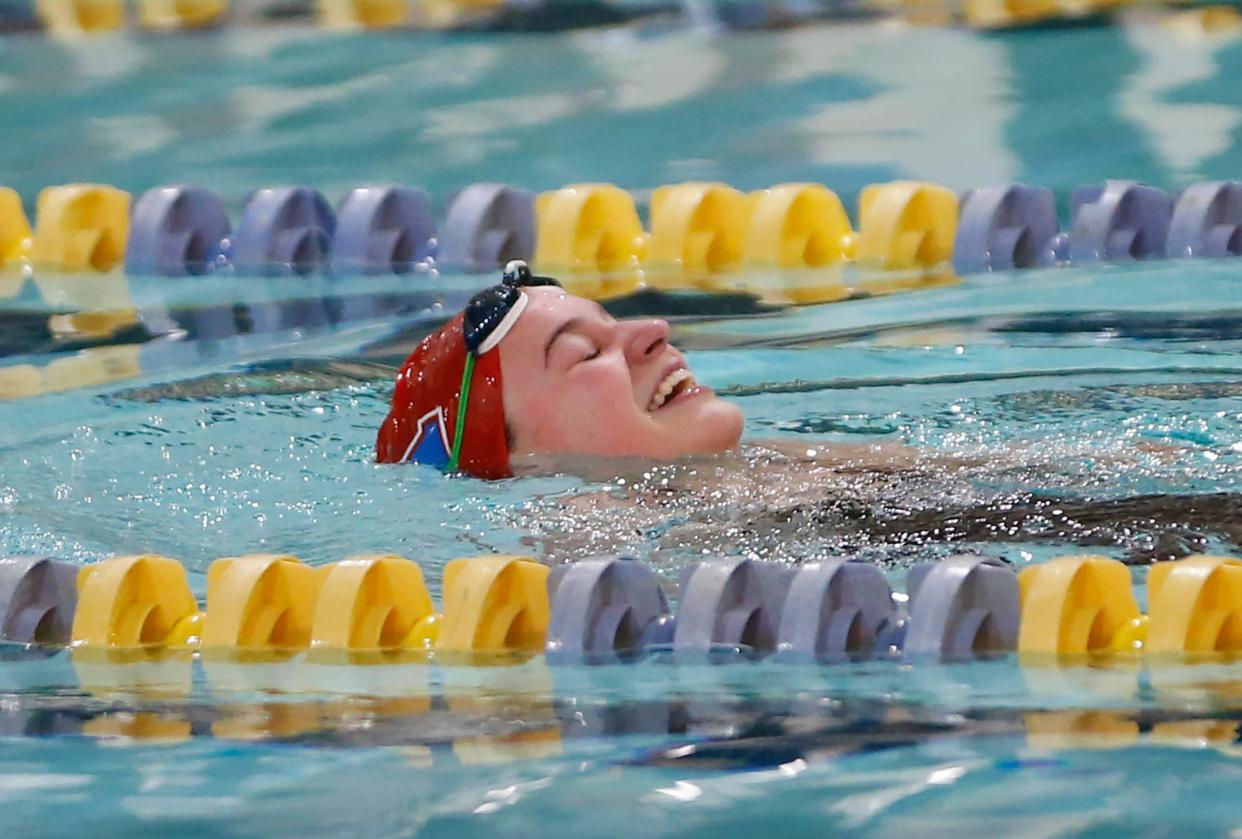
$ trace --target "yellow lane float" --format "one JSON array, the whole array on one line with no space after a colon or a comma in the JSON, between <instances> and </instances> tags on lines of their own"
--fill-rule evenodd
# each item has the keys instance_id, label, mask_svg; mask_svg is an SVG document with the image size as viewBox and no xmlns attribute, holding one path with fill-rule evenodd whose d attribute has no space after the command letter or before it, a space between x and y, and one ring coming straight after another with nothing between
<instances>
[{"instance_id":1,"label":"yellow lane float","mask_svg":"<svg viewBox=\"0 0 1242 839\"><path fill-rule=\"evenodd\" d=\"M186 30L206 28L223 22L229 12L229 0L137 0L138 23L142 28L157 30Z\"/></svg>"},{"instance_id":2,"label":"yellow lane float","mask_svg":"<svg viewBox=\"0 0 1242 839\"><path fill-rule=\"evenodd\" d=\"M402 27L409 23L409 5L407 0L318 0L317 5L318 18L321 24L329 28L346 29L384 29Z\"/></svg>"},{"instance_id":3,"label":"yellow lane float","mask_svg":"<svg viewBox=\"0 0 1242 839\"><path fill-rule=\"evenodd\" d=\"M1024 569L1019 576L1022 615L1018 647L1020 653L1065 656L1132 650L1141 637L1142 618L1131 588L1129 570L1120 562L1101 556L1074 556L1060 558Z\"/></svg>"},{"instance_id":4,"label":"yellow lane float","mask_svg":"<svg viewBox=\"0 0 1242 839\"><path fill-rule=\"evenodd\" d=\"M128 193L108 186L83 184L75 184L45 188L38 197L35 231L29 258L36 266L68 271L109 271L123 263L129 231L131 198Z\"/></svg>"},{"instance_id":5,"label":"yellow lane float","mask_svg":"<svg viewBox=\"0 0 1242 839\"><path fill-rule=\"evenodd\" d=\"M1147 580L1150 618L1147 630L1146 651L1153 654L1214 654L1242 652L1242 560L1221 556L1196 556L1179 561L1158 563L1150 569Z\"/></svg>"},{"instance_id":6,"label":"yellow lane float","mask_svg":"<svg viewBox=\"0 0 1242 839\"><path fill-rule=\"evenodd\" d=\"M73 622L72 643L76 646L124 648L147 646L182 646L192 643L197 637L202 618L196 601L190 589L184 567L174 559L152 554L117 557L82 567L78 579L78 602Z\"/></svg>"},{"instance_id":7,"label":"yellow lane float","mask_svg":"<svg viewBox=\"0 0 1242 839\"><path fill-rule=\"evenodd\" d=\"M125 25L126 15L124 0L37 0L36 9L39 17L47 31L53 35L64 38L71 38L87 34L119 30Z\"/></svg>"},{"instance_id":8,"label":"yellow lane float","mask_svg":"<svg viewBox=\"0 0 1242 839\"><path fill-rule=\"evenodd\" d=\"M651 197L651 234L648 247L649 268L673 286L682 282L677 276L683 273L692 285L707 275L736 270L741 266L749 216L749 202L744 194L726 185L717 183L685 183L656 188Z\"/></svg>"},{"instance_id":9,"label":"yellow lane float","mask_svg":"<svg viewBox=\"0 0 1242 839\"><path fill-rule=\"evenodd\" d=\"M948 263L952 259L958 214L958 200L956 194L947 188L931 184L911 181L896 181L891 183L871 185L862 190L859 200L859 223L857 261L865 267L887 270L928 269Z\"/></svg>"},{"instance_id":10,"label":"yellow lane float","mask_svg":"<svg viewBox=\"0 0 1242 839\"><path fill-rule=\"evenodd\" d=\"M443 581L443 621L435 646L437 651L474 652L540 651L544 645L549 619L549 601L547 589L548 567L528 557L504 556L487 556L454 560L445 567Z\"/></svg>"},{"instance_id":11,"label":"yellow lane float","mask_svg":"<svg viewBox=\"0 0 1242 839\"><path fill-rule=\"evenodd\" d=\"M22 259L28 255L31 244L31 230L19 195L12 188L0 187L0 265Z\"/></svg>"},{"instance_id":12,"label":"yellow lane float","mask_svg":"<svg viewBox=\"0 0 1242 839\"><path fill-rule=\"evenodd\" d=\"M839 196L824 186L808 183L790 183L750 193L750 215L744 250L746 265L752 268L821 268L849 261L854 257L857 241Z\"/></svg>"},{"instance_id":13,"label":"yellow lane float","mask_svg":"<svg viewBox=\"0 0 1242 839\"><path fill-rule=\"evenodd\" d=\"M560 276L568 288L575 293L594 298L628 292L637 287L641 279L640 265L646 253L647 239L633 199L629 193L611 184L579 184L540 194L536 199L537 241L534 262L540 271Z\"/></svg>"},{"instance_id":14,"label":"yellow lane float","mask_svg":"<svg viewBox=\"0 0 1242 839\"><path fill-rule=\"evenodd\" d=\"M439 620L417 563L398 556L376 554L355 556L320 568L321 580L312 622L311 643L314 648L357 651L385 651L397 649L429 649L434 641Z\"/></svg>"},{"instance_id":15,"label":"yellow lane float","mask_svg":"<svg viewBox=\"0 0 1242 839\"><path fill-rule=\"evenodd\" d=\"M311 635L311 623L322 575L289 554L251 554L216 560L207 571L207 613L203 623L202 644L204 648L248 650L295 650L309 647Z\"/></svg>"}]
</instances>

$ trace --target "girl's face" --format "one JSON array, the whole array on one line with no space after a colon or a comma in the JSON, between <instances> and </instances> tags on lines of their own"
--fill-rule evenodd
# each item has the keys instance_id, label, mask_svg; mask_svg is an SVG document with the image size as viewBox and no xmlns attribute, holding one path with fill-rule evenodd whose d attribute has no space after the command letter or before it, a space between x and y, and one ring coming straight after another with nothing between
<instances>
[{"instance_id":1,"label":"girl's face","mask_svg":"<svg viewBox=\"0 0 1242 839\"><path fill-rule=\"evenodd\" d=\"M744 429L741 409L715 396L711 390L696 384L681 353L668 343L669 325L663 320L615 320L596 303L570 295L558 287L527 288L528 306L500 346L504 404L512 438L511 454L576 454L609 457L629 456L668 459L691 454L719 453L736 446Z\"/></svg>"}]
</instances>

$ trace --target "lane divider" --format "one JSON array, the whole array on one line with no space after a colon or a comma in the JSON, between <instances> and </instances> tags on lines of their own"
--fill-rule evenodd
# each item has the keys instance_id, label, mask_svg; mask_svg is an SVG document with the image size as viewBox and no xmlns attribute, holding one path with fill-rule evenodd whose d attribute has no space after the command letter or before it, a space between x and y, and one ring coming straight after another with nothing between
<instances>
[{"instance_id":1,"label":"lane divider","mask_svg":"<svg viewBox=\"0 0 1242 839\"><path fill-rule=\"evenodd\" d=\"M535 195L503 184L474 184L455 194L439 224L426 191L395 185L362 186L349 192L336 210L318 191L304 186L262 188L250 195L234 227L218 194L199 186L159 186L131 202L130 194L106 185L77 184L49 187L40 194L33 233L15 192L0 187L0 262L32 264L41 271L107 272L123 264L132 273L180 276L225 271L246 275L407 274L423 270L490 271L515 258L533 260L537 269L563 277L573 291L596 299L626 294L643 287L708 290L750 286L727 278L746 272L779 276L784 297L797 303L836 300L852 293L840 270L846 267L878 277L936 277L985 271L1166 258L1218 258L1242 256L1242 183L1226 181L1195 184L1175 197L1139 182L1115 180L1078 188L1071 193L1069 226L1060 227L1052 193L1044 187L1010 184L969 190L960 196L939 185L909 181L874 184L861 190L856 230L836 193L817 183L789 183L745 194L725 184L692 182L659 187L650 194L648 229L633 195L609 183L577 184Z\"/></svg>"},{"instance_id":2,"label":"lane divider","mask_svg":"<svg viewBox=\"0 0 1242 839\"><path fill-rule=\"evenodd\" d=\"M1186 560L1175 569L1168 563L1154 566L1148 576L1148 590L1152 606L1144 646L1149 652L1198 655L1242 652L1242 562L1234 558L1217 556L1201 556Z\"/></svg>"},{"instance_id":3,"label":"lane divider","mask_svg":"<svg viewBox=\"0 0 1242 839\"><path fill-rule=\"evenodd\" d=\"M529 558L510 556L491 556L451 561L445 568L443 579L443 619L433 641L433 649L452 652L539 651L544 646L549 620L549 603L547 589L548 567Z\"/></svg>"},{"instance_id":4,"label":"lane divider","mask_svg":"<svg viewBox=\"0 0 1242 839\"><path fill-rule=\"evenodd\" d=\"M1129 585L1130 577L1128 568L1106 557L1085 556L1060 558L1039 566L1025 569L1020 576L1022 595L1022 621L1018 647L1025 653L1052 655L1075 655L1132 650L1140 647L1144 621Z\"/></svg>"},{"instance_id":5,"label":"lane divider","mask_svg":"<svg viewBox=\"0 0 1242 839\"><path fill-rule=\"evenodd\" d=\"M131 22L144 31L194 30L230 24L230 0L36 0L31 4L47 33L64 38L122 30ZM976 29L1019 29L1058 20L1108 15L1131 4L1131 0L968 0L959 6L932 5L914 0L905 0L896 11L907 21L923 25L946 26L959 22ZM385 30L412 27L441 28L485 20L509 6L504 0L424 0L414 5L405 0L316 0L313 16L318 25L331 29ZM717 25L747 29L817 16L814 11L791 4L778 3L771 9L748 3L736 10L726 7L715 10L712 16ZM1183 12L1169 18L1174 26L1201 31L1236 28L1240 22L1235 8L1215 6ZM519 12L527 7L516 5Z\"/></svg>"},{"instance_id":6,"label":"lane divider","mask_svg":"<svg viewBox=\"0 0 1242 839\"><path fill-rule=\"evenodd\" d=\"M1242 561L1232 557L1202 556L1152 565L1147 577L1149 612L1143 616L1129 587L1129 572L1120 562L1102 557L1088 556L1061 558L1022 571L1022 630L1019 652L1048 656L1074 656L1110 652L1133 652L1190 657L1232 655L1242 652L1242 632L1236 627L1242 618Z\"/></svg>"},{"instance_id":7,"label":"lane divider","mask_svg":"<svg viewBox=\"0 0 1242 839\"><path fill-rule=\"evenodd\" d=\"M110 271L124 262L130 227L130 194L109 186L76 184L46 188L40 193L37 206L36 224L29 252L29 260L34 266L73 271Z\"/></svg>"},{"instance_id":8,"label":"lane divider","mask_svg":"<svg viewBox=\"0 0 1242 839\"><path fill-rule=\"evenodd\" d=\"M429 196L425 191L402 187L360 187L350 192L342 202L331 247L330 267L334 274L405 274L432 259L436 244L436 227Z\"/></svg>"},{"instance_id":9,"label":"lane divider","mask_svg":"<svg viewBox=\"0 0 1242 839\"><path fill-rule=\"evenodd\" d=\"M15 190L5 187L0 187L0 266L7 262L20 260L28 254L31 246L31 229L22 205L21 198Z\"/></svg>"},{"instance_id":10,"label":"lane divider","mask_svg":"<svg viewBox=\"0 0 1242 839\"><path fill-rule=\"evenodd\" d=\"M133 206L130 238L127 245L125 266L128 272L162 276L203 275L223 261L224 243L231 239L232 225L220 197L210 190L190 186L156 188L145 193Z\"/></svg>"},{"instance_id":11,"label":"lane divider","mask_svg":"<svg viewBox=\"0 0 1242 839\"><path fill-rule=\"evenodd\" d=\"M77 602L76 590L77 568L71 564L45 557L0 557L0 639L23 644L62 643L69 638Z\"/></svg>"},{"instance_id":12,"label":"lane divider","mask_svg":"<svg viewBox=\"0 0 1242 839\"><path fill-rule=\"evenodd\" d=\"M315 648L350 650L430 649L437 635L441 616L435 612L434 605L425 585L421 569L416 563L398 556L385 554L356 556L318 569L322 577L311 625L310 645Z\"/></svg>"},{"instance_id":13,"label":"lane divider","mask_svg":"<svg viewBox=\"0 0 1242 839\"><path fill-rule=\"evenodd\" d=\"M78 38L82 36L124 30L131 21L138 29L146 31L171 31L196 30L220 27L230 23L231 0L36 0L32 4L39 21L48 33L58 38ZM324 28L383 30L417 25L432 28L441 28L469 22L488 12L499 11L504 5L504 0L428 0L416 5L417 14L412 14L411 4L405 0L317 0L313 16Z\"/></svg>"},{"instance_id":14,"label":"lane divider","mask_svg":"<svg viewBox=\"0 0 1242 839\"><path fill-rule=\"evenodd\" d=\"M190 589L184 567L176 561L159 555L148 554L117 557L104 562L83 566L77 574L77 605L72 624L70 640L77 646L107 648L176 647L193 645L201 633L203 616Z\"/></svg>"},{"instance_id":15,"label":"lane divider","mask_svg":"<svg viewBox=\"0 0 1242 839\"><path fill-rule=\"evenodd\" d=\"M207 571L207 609L202 623L201 646L208 649L265 650L298 650L308 648L311 636L311 623L322 577L312 568L291 555L253 554L216 560Z\"/></svg>"},{"instance_id":16,"label":"lane divider","mask_svg":"<svg viewBox=\"0 0 1242 839\"><path fill-rule=\"evenodd\" d=\"M216 560L208 569L206 606L199 608L180 563L158 555L122 556L80 568L45 556L0 559L0 640L26 644L70 644L77 648L295 652L306 649L358 653L529 654L545 651L552 664L620 660L662 649L685 661L734 655L774 655L777 661L830 663L859 658L899 655L910 661L956 661L1016 651L1029 661L1078 661L1096 655L1138 654L1196 658L1242 653L1242 559L1204 555L1155 565L1148 571L1149 612L1141 614L1127 566L1103 556L1069 556L1015 572L1008 563L970 554L914 567L906 574L907 596L894 596L883 573L868 563L846 558L791 566L740 558L717 558L694 563L682 571L679 608L671 610L658 575L648 564L620 556L591 557L552 570L528 557L496 555L453 560L444 569L442 609L437 613L417 563L391 554L360 555L314 568L289 555L255 554Z\"/></svg>"}]
</instances>

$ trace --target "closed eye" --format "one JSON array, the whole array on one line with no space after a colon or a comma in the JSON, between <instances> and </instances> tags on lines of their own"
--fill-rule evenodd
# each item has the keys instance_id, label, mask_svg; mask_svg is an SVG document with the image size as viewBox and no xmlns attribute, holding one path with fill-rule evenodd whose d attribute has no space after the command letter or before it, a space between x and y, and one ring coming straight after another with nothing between
<instances>
[{"instance_id":1,"label":"closed eye","mask_svg":"<svg viewBox=\"0 0 1242 839\"><path fill-rule=\"evenodd\" d=\"M600 356L602 351L602 344L580 333L568 331L564 331L555 336L554 343L550 345L549 360L558 359L557 364L560 369L566 370L584 362L590 361Z\"/></svg>"}]
</instances>

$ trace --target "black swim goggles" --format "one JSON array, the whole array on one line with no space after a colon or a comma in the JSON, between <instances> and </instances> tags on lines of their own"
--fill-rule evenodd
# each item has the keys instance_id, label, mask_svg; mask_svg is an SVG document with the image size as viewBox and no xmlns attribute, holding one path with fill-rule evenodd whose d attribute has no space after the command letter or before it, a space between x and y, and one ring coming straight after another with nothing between
<instances>
[{"instance_id":1,"label":"black swim goggles","mask_svg":"<svg viewBox=\"0 0 1242 839\"><path fill-rule=\"evenodd\" d=\"M467 354L460 391L453 443L447 469L452 471L457 469L466 425L467 407L476 358L490 351L508 334L527 305L527 297L519 290L528 287L552 286L560 287L560 283L553 278L533 275L527 263L521 260L511 260L505 267L501 283L478 292L468 302L463 313L463 333Z\"/></svg>"}]
</instances>

